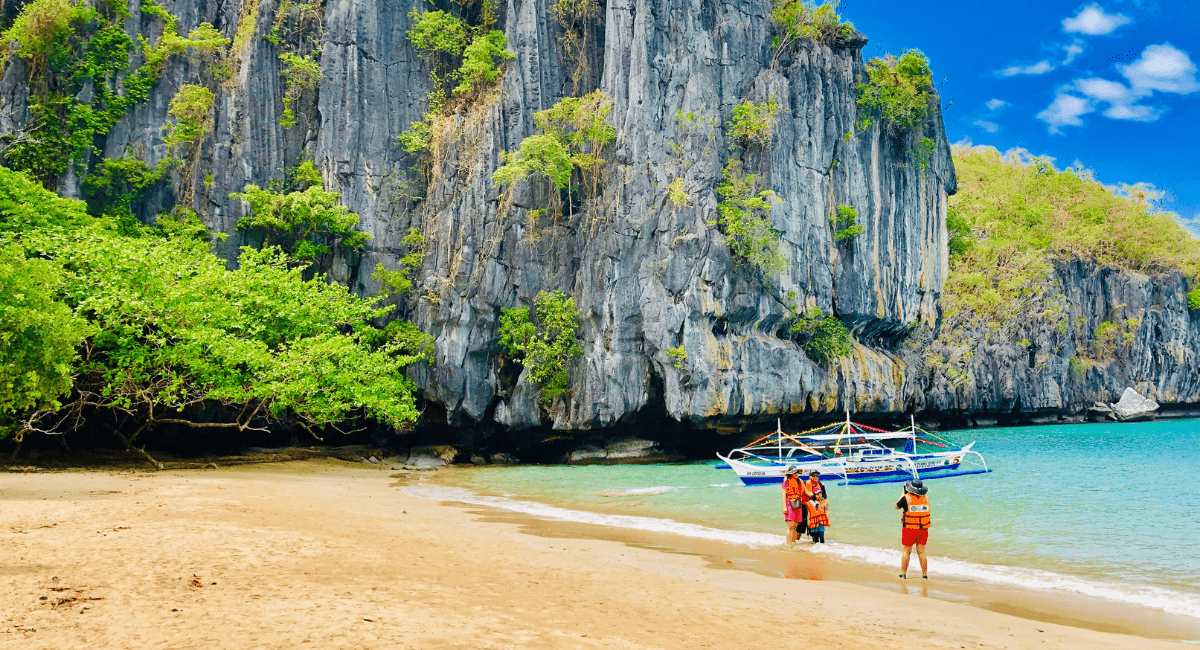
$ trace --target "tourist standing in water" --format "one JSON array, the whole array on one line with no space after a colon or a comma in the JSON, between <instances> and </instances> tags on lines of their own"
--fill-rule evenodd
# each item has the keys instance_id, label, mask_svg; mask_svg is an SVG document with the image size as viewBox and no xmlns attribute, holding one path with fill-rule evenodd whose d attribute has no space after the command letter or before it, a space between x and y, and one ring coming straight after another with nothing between
<instances>
[{"instance_id":1,"label":"tourist standing in water","mask_svg":"<svg viewBox=\"0 0 1200 650\"><path fill-rule=\"evenodd\" d=\"M799 537L803 533L803 529L798 529L802 524L805 511L805 492L803 483L799 478L800 468L793 466L787 469L783 485L783 496L784 514L787 539L787 545L792 548Z\"/></svg>"},{"instance_id":2,"label":"tourist standing in water","mask_svg":"<svg viewBox=\"0 0 1200 650\"><path fill-rule=\"evenodd\" d=\"M806 491L810 493L815 498L821 501L823 505L827 506L827 490L820 480L821 472L813 469L810 473L810 477L806 484Z\"/></svg>"},{"instance_id":3,"label":"tourist standing in water","mask_svg":"<svg viewBox=\"0 0 1200 650\"><path fill-rule=\"evenodd\" d=\"M810 499L807 504L807 516L808 531L814 544L819 543L825 543L825 529L830 524L825 502L825 500L819 498L817 493L810 495Z\"/></svg>"},{"instance_id":4,"label":"tourist standing in water","mask_svg":"<svg viewBox=\"0 0 1200 650\"><path fill-rule=\"evenodd\" d=\"M922 578L928 578L927 561L925 552L931 520L929 500L926 495L928 490L918 478L905 483L903 496L897 502L895 508L902 511L902 542L903 548L900 578L906 579L911 552L915 546L922 570Z\"/></svg>"}]
</instances>

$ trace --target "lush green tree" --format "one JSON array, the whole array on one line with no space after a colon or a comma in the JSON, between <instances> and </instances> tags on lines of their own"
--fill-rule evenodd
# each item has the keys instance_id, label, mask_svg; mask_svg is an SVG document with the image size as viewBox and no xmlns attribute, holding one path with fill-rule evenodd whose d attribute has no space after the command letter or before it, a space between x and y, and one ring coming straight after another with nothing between
<instances>
[{"instance_id":1,"label":"lush green tree","mask_svg":"<svg viewBox=\"0 0 1200 650\"><path fill-rule=\"evenodd\" d=\"M27 259L23 247L10 243L0 247L0 357L4 362L0 367L0 436L10 434L14 416L27 411L45 408L55 409L61 406L60 399L69 393L73 383L73 369L78 358L77 348L92 331L86 322L76 317L72 309L56 298L64 279L61 269L45 259Z\"/></svg>"},{"instance_id":2,"label":"lush green tree","mask_svg":"<svg viewBox=\"0 0 1200 650\"><path fill-rule=\"evenodd\" d=\"M502 153L503 164L493 174L493 181L499 185L511 185L517 181L531 176L542 177L550 181L556 190L571 191L574 172L577 167L585 184L591 180L594 195L600 169L603 163L602 150L616 139L616 129L607 123L612 99L598 89L582 97L566 97L549 109L535 113L535 121L542 132L527 137L521 142L519 151Z\"/></svg>"},{"instance_id":3,"label":"lush green tree","mask_svg":"<svg viewBox=\"0 0 1200 650\"><path fill-rule=\"evenodd\" d=\"M529 307L507 309L501 314L500 343L505 346L513 357L519 359L528 371L530 379L539 386L543 403L548 405L569 387L570 378L568 366L571 359L583 354L577 340L579 316L574 299L559 291L539 293L535 300L535 320L531 320Z\"/></svg>"},{"instance_id":4,"label":"lush green tree","mask_svg":"<svg viewBox=\"0 0 1200 650\"><path fill-rule=\"evenodd\" d=\"M362 250L370 235L355 229L359 222L359 216L340 203L341 195L319 187L320 177L311 163L306 161L290 174L291 187L301 186L306 188L289 191L279 191L248 185L243 192L230 195L246 202L250 209L250 214L238 220L237 227L239 231L259 230L264 234L264 246L278 246L298 261L312 264L319 256L330 254L335 246L339 245L352 250Z\"/></svg>"},{"instance_id":5,"label":"lush green tree","mask_svg":"<svg viewBox=\"0 0 1200 650\"><path fill-rule=\"evenodd\" d=\"M823 2L819 5L803 0L773 0L771 16L773 22L783 31L782 35L774 37L773 46L783 49L801 39L811 39L831 46L846 43L852 38L856 31L852 23L841 21L837 8L837 2Z\"/></svg>"},{"instance_id":6,"label":"lush green tree","mask_svg":"<svg viewBox=\"0 0 1200 650\"><path fill-rule=\"evenodd\" d=\"M780 249L781 242L779 232L774 229L771 211L778 199L772 190L758 190L756 175L743 174L740 161L732 158L723 170L724 183L716 189L722 200L718 204L719 224L736 259L757 269L766 275L776 275L785 270L788 264Z\"/></svg>"},{"instance_id":7,"label":"lush green tree","mask_svg":"<svg viewBox=\"0 0 1200 650\"><path fill-rule=\"evenodd\" d=\"M934 88L928 58L920 50L910 49L897 58L890 55L872 58L867 64L868 82L858 85L859 130L866 129L874 120L882 120L885 124L901 131L910 131L922 127L930 113Z\"/></svg>"},{"instance_id":8,"label":"lush green tree","mask_svg":"<svg viewBox=\"0 0 1200 650\"><path fill-rule=\"evenodd\" d=\"M0 320L0 347L10 392L1 408L21 424L19 431L62 432L102 412L132 416L132 435L164 423L203 428L261 429L274 422L318 432L368 419L403 429L417 419L412 385L403 369L428 355L429 339L409 325L374 326L391 311L322 279L306 280L279 248L243 249L235 272L209 251L209 241L193 220L175 223L158 237L121 237L111 219L88 217L81 202L59 199L22 175L0 167L0 236L7 240L0 277L3 311ZM217 421L200 421L200 412L219 405Z\"/></svg>"}]
</instances>

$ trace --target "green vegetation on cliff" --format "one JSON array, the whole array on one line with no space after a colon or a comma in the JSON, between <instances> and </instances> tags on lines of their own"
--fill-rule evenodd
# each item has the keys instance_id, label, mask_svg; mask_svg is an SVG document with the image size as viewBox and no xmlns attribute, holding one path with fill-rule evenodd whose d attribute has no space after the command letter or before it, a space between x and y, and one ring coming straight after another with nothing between
<instances>
[{"instance_id":1,"label":"green vegetation on cliff","mask_svg":"<svg viewBox=\"0 0 1200 650\"><path fill-rule=\"evenodd\" d=\"M542 402L548 405L568 388L570 379L568 364L572 358L582 355L583 350L577 343L579 316L574 299L559 291L539 293L535 300L535 320L531 320L529 307L506 309L502 313L499 331L501 345L506 346L510 355L519 360L528 371L531 381L539 385Z\"/></svg>"},{"instance_id":2,"label":"green vegetation on cliff","mask_svg":"<svg viewBox=\"0 0 1200 650\"><path fill-rule=\"evenodd\" d=\"M1019 151L1003 156L993 148L955 146L954 153L959 192L951 198L947 222L950 231L951 271L943 296L949 310L964 309L992 319L1015 313L1013 309L1022 299L1043 293L1052 256L1094 260L1099 264L1147 272L1180 271L1194 282L1200 278L1200 242L1190 236L1171 214L1153 208L1154 190L1141 185L1110 188L1095 181L1087 170L1071 168L1059 171L1047 160Z\"/></svg>"},{"instance_id":3,"label":"green vegetation on cliff","mask_svg":"<svg viewBox=\"0 0 1200 650\"><path fill-rule=\"evenodd\" d=\"M164 219L164 229L142 227L124 236L111 218L87 216L83 202L58 198L22 174L0 166L0 349L6 364L0 379L5 395L0 404L0 437L31 432L59 433L83 424L109 427L126 440L158 424L259 431L274 423L303 428L315 434L366 419L404 428L418 418L411 384L403 370L424 356L427 341L410 326L375 327L391 310L319 278L308 281L280 248L243 249L235 272L210 251L209 234L195 220Z\"/></svg>"}]
</instances>

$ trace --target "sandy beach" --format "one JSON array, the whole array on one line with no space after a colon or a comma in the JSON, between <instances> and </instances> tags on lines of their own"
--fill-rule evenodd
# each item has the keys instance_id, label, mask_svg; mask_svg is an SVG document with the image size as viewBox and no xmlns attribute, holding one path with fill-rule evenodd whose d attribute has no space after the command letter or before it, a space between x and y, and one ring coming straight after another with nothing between
<instances>
[{"instance_id":1,"label":"sandy beach","mask_svg":"<svg viewBox=\"0 0 1200 650\"><path fill-rule=\"evenodd\" d=\"M223 469L155 472L49 472L0 474L0 500L5 516L0 532L0 646L27 648L764 648L797 645L830 648L1182 648L1174 642L1049 623L922 595L918 586L901 593L835 580L788 579L740 569L740 558L659 550L644 544L598 539L575 527L540 524L408 496L396 486L418 478L332 459ZM788 561L802 568L807 553L795 550ZM1108 623L1120 629L1120 612L1114 608Z\"/></svg>"}]
</instances>

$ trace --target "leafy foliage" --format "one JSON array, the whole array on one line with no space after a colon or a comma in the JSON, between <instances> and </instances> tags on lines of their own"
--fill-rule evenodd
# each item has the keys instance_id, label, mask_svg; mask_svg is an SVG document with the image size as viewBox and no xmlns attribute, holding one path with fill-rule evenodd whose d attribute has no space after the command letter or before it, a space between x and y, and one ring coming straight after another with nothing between
<instances>
[{"instance_id":1,"label":"leafy foliage","mask_svg":"<svg viewBox=\"0 0 1200 650\"><path fill-rule=\"evenodd\" d=\"M1143 186L1126 186L1120 196L1094 180L1086 170L1070 168L1059 171L1049 161L1018 150L1003 156L993 148L954 146L954 157L960 192L951 198L947 222L955 252L943 296L948 310L964 309L998 321L1019 311L1015 306L1025 297L1044 294L1050 256L1071 256L1095 261L1100 264L1148 272L1177 270L1194 280L1200 277L1200 243L1186 232L1173 214L1156 210L1147 200L1154 195Z\"/></svg>"},{"instance_id":2,"label":"leafy foliage","mask_svg":"<svg viewBox=\"0 0 1200 650\"><path fill-rule=\"evenodd\" d=\"M876 118L902 131L912 130L923 126L929 114L933 88L932 74L927 57L920 50L910 49L897 58L890 55L872 58L866 65L869 81L857 86L858 95L857 104L860 114L858 125L859 130L865 130Z\"/></svg>"},{"instance_id":3,"label":"leafy foliage","mask_svg":"<svg viewBox=\"0 0 1200 650\"><path fill-rule=\"evenodd\" d=\"M89 152L99 153L94 147L95 137L104 135L122 118L129 107L147 99L168 58L188 51L203 54L219 51L228 42L210 24L202 23L186 39L177 33L175 18L153 0L142 0L141 12L164 20L161 35L153 45L140 35L138 44L143 64L122 79L120 73L129 66L133 42L125 33L122 23L128 13L122 5L102 3L93 9L60 0L39 0L26 4L21 17L0 38L5 44L15 40L26 45L18 46L16 54L33 62L29 116L22 131L0 137L9 144L4 154L6 165L27 172L49 186L64 174L70 164ZM91 101L79 100L89 86Z\"/></svg>"},{"instance_id":4,"label":"leafy foliage","mask_svg":"<svg viewBox=\"0 0 1200 650\"><path fill-rule=\"evenodd\" d=\"M86 216L82 202L59 199L18 173L0 167L0 238L5 241L0 269L0 341L6 364L0 379L11 387L0 403L1 417L15 415L19 431L59 432L76 426L95 411L132 415L139 432L160 423L257 430L272 422L315 430L364 417L407 428L417 418L412 385L403 375L405 366L423 358L426 339L402 324L380 330L371 324L390 311L323 280L306 280L279 249L243 250L237 271L226 271L225 261L209 252L207 237L182 236L183 228L167 236L130 238L117 235L110 220ZM209 406L224 406L223 417L233 421L199 422L196 417ZM14 431L11 417L1 435Z\"/></svg>"},{"instance_id":5,"label":"leafy foliage","mask_svg":"<svg viewBox=\"0 0 1200 650\"><path fill-rule=\"evenodd\" d=\"M34 0L25 4L10 28L0 34L0 57L7 58L10 46L14 41L18 44L16 55L31 61L35 68L45 67L51 58L60 58L65 54L69 54L69 40L72 34L71 23L84 23L96 15L82 3L76 3L69 0Z\"/></svg>"},{"instance_id":6,"label":"leafy foliage","mask_svg":"<svg viewBox=\"0 0 1200 650\"><path fill-rule=\"evenodd\" d=\"M570 379L568 369L569 359L583 355L577 340L579 318L574 299L559 291L539 293L535 300L536 322L531 320L529 308L506 309L502 312L499 331L501 344L507 347L510 355L519 359L528 371L531 381L539 385L543 403L548 405L568 388Z\"/></svg>"},{"instance_id":7,"label":"leafy foliage","mask_svg":"<svg viewBox=\"0 0 1200 650\"><path fill-rule=\"evenodd\" d=\"M407 33L413 47L424 54L443 54L459 56L470 42L470 27L464 20L447 12L441 11L421 11L413 8L408 15L413 22Z\"/></svg>"},{"instance_id":8,"label":"leafy foliage","mask_svg":"<svg viewBox=\"0 0 1200 650\"><path fill-rule=\"evenodd\" d=\"M1200 310L1200 288L1195 288L1190 291L1187 296L1187 304L1189 309L1194 310Z\"/></svg>"},{"instance_id":9,"label":"leafy foliage","mask_svg":"<svg viewBox=\"0 0 1200 650\"><path fill-rule=\"evenodd\" d=\"M730 248L736 258L756 268L766 275L776 275L786 269L787 263L780 249L780 234L773 228L772 207L779 200L772 190L757 190L757 176L743 174L740 161L731 159L724 168L724 183L716 189L722 200L718 205L719 223L728 240Z\"/></svg>"},{"instance_id":10,"label":"leafy foliage","mask_svg":"<svg viewBox=\"0 0 1200 650\"><path fill-rule=\"evenodd\" d=\"M669 197L673 204L678 207L686 205L690 202L689 196L684 187L684 181L683 177L678 177L670 183L668 187Z\"/></svg>"},{"instance_id":11,"label":"leafy foliage","mask_svg":"<svg viewBox=\"0 0 1200 650\"><path fill-rule=\"evenodd\" d=\"M497 29L475 36L469 45L464 49L462 63L453 76L459 82L453 91L455 95L465 95L474 93L495 81L501 72L497 62L514 59L515 54L507 50L507 36Z\"/></svg>"},{"instance_id":12,"label":"leafy foliage","mask_svg":"<svg viewBox=\"0 0 1200 650\"><path fill-rule=\"evenodd\" d=\"M773 44L781 49L800 39L811 39L831 46L848 43L853 37L856 31L852 23L841 21L838 11L838 2L823 1L820 5L802 0L774 0L771 15L772 20L783 32L783 36L776 36Z\"/></svg>"},{"instance_id":13,"label":"leafy foliage","mask_svg":"<svg viewBox=\"0 0 1200 650\"><path fill-rule=\"evenodd\" d=\"M212 129L213 121L211 115L213 100L213 94L207 87L185 83L171 100L167 114L175 119L175 123L166 125L168 132L162 141L169 146L184 144L196 145Z\"/></svg>"},{"instance_id":14,"label":"leafy foliage","mask_svg":"<svg viewBox=\"0 0 1200 650\"><path fill-rule=\"evenodd\" d=\"M89 201L89 213L111 217L124 235L137 235L141 225L133 215L132 206L146 191L160 181L176 160L171 158L164 158L153 169L142 161L126 155L118 158L103 159L84 180L84 191Z\"/></svg>"},{"instance_id":15,"label":"leafy foliage","mask_svg":"<svg viewBox=\"0 0 1200 650\"><path fill-rule=\"evenodd\" d=\"M482 21L480 25L472 26L460 17L445 11L421 11L415 8L408 14L413 23L408 31L409 40L420 55L430 61L433 87L428 99L428 108L421 121L412 122L409 130L398 136L396 144L428 166L428 156L435 137L434 122L443 109L450 94L463 97L475 95L498 78L501 72L499 65L502 61L514 59L515 55L507 50L507 38L503 32L491 29L495 22L495 0L483 0L481 9Z\"/></svg>"},{"instance_id":16,"label":"leafy foliage","mask_svg":"<svg viewBox=\"0 0 1200 650\"><path fill-rule=\"evenodd\" d=\"M681 345L673 348L668 348L665 350L672 361L672 366L678 369L682 369L685 365L688 357L687 352L684 346Z\"/></svg>"},{"instance_id":17,"label":"leafy foliage","mask_svg":"<svg viewBox=\"0 0 1200 650\"><path fill-rule=\"evenodd\" d=\"M864 229L861 224L856 223L858 214L856 209L851 206L845 204L837 206L835 215L830 217L830 221L835 231L834 240L839 241L852 240L863 233Z\"/></svg>"},{"instance_id":18,"label":"leafy foliage","mask_svg":"<svg viewBox=\"0 0 1200 650\"><path fill-rule=\"evenodd\" d=\"M949 234L949 252L952 259L966 255L974 244L974 238L970 224L967 219L960 215L956 207L952 206L947 210L947 227Z\"/></svg>"},{"instance_id":19,"label":"leafy foliage","mask_svg":"<svg viewBox=\"0 0 1200 650\"><path fill-rule=\"evenodd\" d=\"M381 263L376 266L371 277L382 286L382 295L398 295L408 292L413 286L413 273L420 268L424 257L424 239L418 228L412 227L402 241L408 248L409 252L400 259L401 268L397 270L387 270Z\"/></svg>"},{"instance_id":20,"label":"leafy foliage","mask_svg":"<svg viewBox=\"0 0 1200 650\"><path fill-rule=\"evenodd\" d=\"M616 130L606 122L611 109L611 98L598 90L581 97L569 97L561 100L549 109L535 113L535 121L542 132L523 139L519 151L502 153L503 165L494 172L493 179L497 185L509 185L533 175L547 178L557 190L569 189L575 168L579 168L584 181L596 181L603 159L600 152L615 140Z\"/></svg>"},{"instance_id":21,"label":"leafy foliage","mask_svg":"<svg viewBox=\"0 0 1200 650\"><path fill-rule=\"evenodd\" d=\"M789 329L791 333L799 338L802 346L808 356L819 363L825 364L842 357L849 356L853 351L854 339L844 324L832 314L824 315L819 307L812 307L803 315L795 318Z\"/></svg>"},{"instance_id":22,"label":"leafy foliage","mask_svg":"<svg viewBox=\"0 0 1200 650\"><path fill-rule=\"evenodd\" d=\"M93 330L56 296L63 282L63 270L47 260L35 258L27 259L25 251L20 245L9 243L0 247L0 357L5 361L0 367L0 436L13 427L12 418L25 411L61 407L59 399L71 391L72 369L78 358L77 348Z\"/></svg>"},{"instance_id":23,"label":"leafy foliage","mask_svg":"<svg viewBox=\"0 0 1200 650\"><path fill-rule=\"evenodd\" d=\"M240 232L259 228L264 234L264 246L278 246L295 260L307 263L313 262L320 256L330 254L335 245L361 251L370 235L355 229L360 217L339 203L341 195L309 182L321 180L309 162L307 167L301 166L292 175L293 182L309 186L301 190L279 191L248 185L243 192L230 195L246 202L250 209L250 214L238 220L237 227Z\"/></svg>"},{"instance_id":24,"label":"leafy foliage","mask_svg":"<svg viewBox=\"0 0 1200 650\"><path fill-rule=\"evenodd\" d=\"M726 126L731 136L735 141L744 146L757 145L764 148L769 145L777 120L778 104L772 95L766 103L758 104L748 100L742 102L735 106L732 112L732 120L727 122Z\"/></svg>"},{"instance_id":25,"label":"leafy foliage","mask_svg":"<svg viewBox=\"0 0 1200 650\"><path fill-rule=\"evenodd\" d=\"M321 81L322 75L320 64L310 56L303 56L288 52L279 54L279 59L284 65L281 73L285 81L285 93L283 98L284 110L279 121L279 125L289 128L295 125L295 118L292 108L292 104L301 97L304 92L316 88Z\"/></svg>"}]
</instances>

